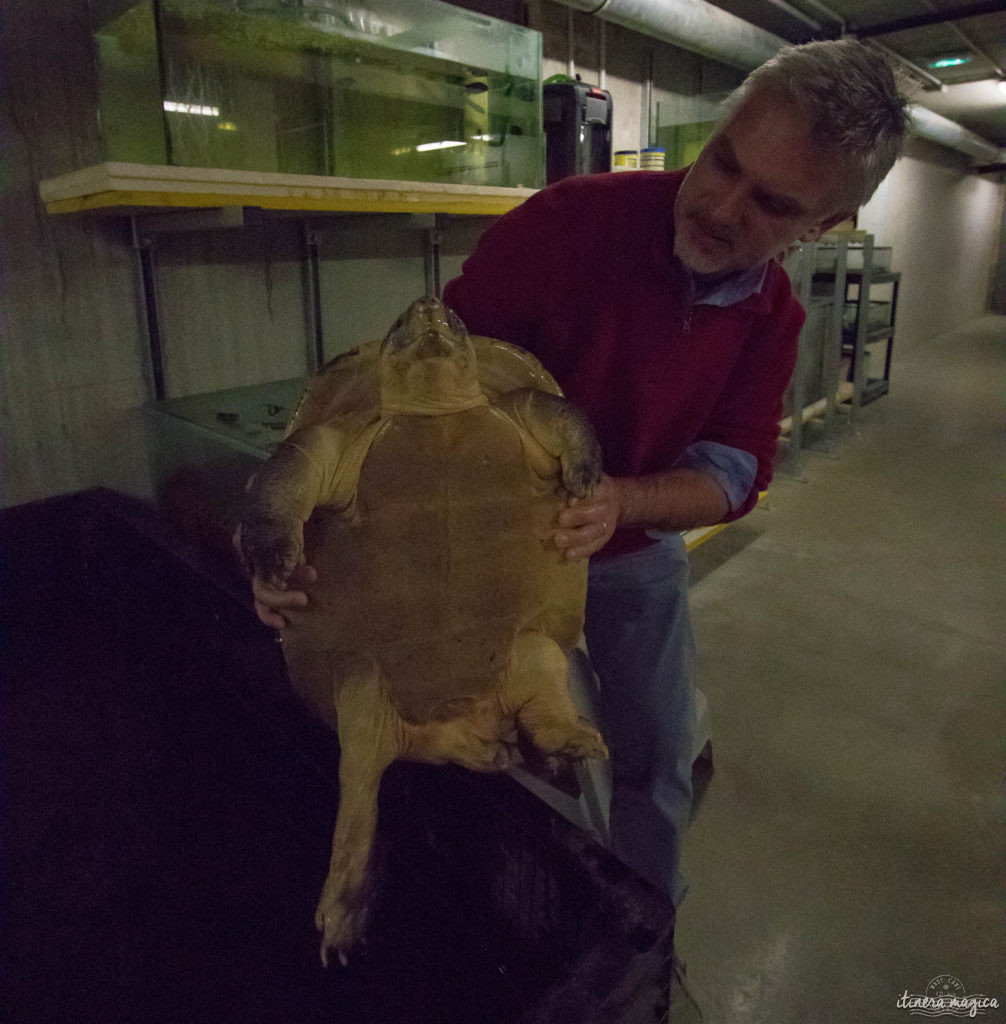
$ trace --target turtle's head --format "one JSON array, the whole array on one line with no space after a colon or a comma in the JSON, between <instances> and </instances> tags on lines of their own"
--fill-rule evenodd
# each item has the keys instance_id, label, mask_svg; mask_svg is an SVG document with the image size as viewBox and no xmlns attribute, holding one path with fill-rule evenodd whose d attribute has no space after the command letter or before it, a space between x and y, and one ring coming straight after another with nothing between
<instances>
[{"instance_id":1,"label":"turtle's head","mask_svg":"<svg viewBox=\"0 0 1006 1024\"><path fill-rule=\"evenodd\" d=\"M382 407L386 411L433 414L458 411L486 402L478 381L475 350L464 324L456 314L435 298L425 297L415 301L396 321L382 343L380 354Z\"/></svg>"}]
</instances>

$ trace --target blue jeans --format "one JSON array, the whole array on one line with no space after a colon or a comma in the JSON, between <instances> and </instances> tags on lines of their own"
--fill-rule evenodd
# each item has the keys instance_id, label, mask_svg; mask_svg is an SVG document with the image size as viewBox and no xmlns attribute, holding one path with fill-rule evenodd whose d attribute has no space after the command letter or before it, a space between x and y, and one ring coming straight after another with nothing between
<instances>
[{"instance_id":1,"label":"blue jeans","mask_svg":"<svg viewBox=\"0 0 1006 1024\"><path fill-rule=\"evenodd\" d=\"M612 785L610 832L613 851L628 865L680 904L686 889L678 870L680 850L692 803L692 750L695 727L694 644L687 603L688 561L682 537L668 533L646 550L590 563L585 629L589 657L600 682L599 709L601 730L611 751Z\"/></svg>"}]
</instances>

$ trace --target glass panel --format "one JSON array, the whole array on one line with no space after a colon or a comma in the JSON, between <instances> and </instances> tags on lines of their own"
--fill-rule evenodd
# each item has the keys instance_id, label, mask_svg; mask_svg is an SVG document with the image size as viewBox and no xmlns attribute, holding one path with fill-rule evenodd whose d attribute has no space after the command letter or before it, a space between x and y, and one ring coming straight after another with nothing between
<instances>
[{"instance_id":1,"label":"glass panel","mask_svg":"<svg viewBox=\"0 0 1006 1024\"><path fill-rule=\"evenodd\" d=\"M99 86L99 120L106 159L127 162L165 164L169 162L166 148L164 113L162 108L152 0L140 3L105 1L90 4Z\"/></svg>"},{"instance_id":2,"label":"glass panel","mask_svg":"<svg viewBox=\"0 0 1006 1024\"><path fill-rule=\"evenodd\" d=\"M673 57L665 56L654 67L653 110L651 121L653 127L651 143L666 150L665 167L670 170L686 167L693 162L715 129L722 101L742 82L743 73L712 60L679 50L672 50Z\"/></svg>"},{"instance_id":3,"label":"glass panel","mask_svg":"<svg viewBox=\"0 0 1006 1024\"><path fill-rule=\"evenodd\" d=\"M430 0L373 0L371 7L345 0L201 0L97 0L91 5L100 81L100 109L107 159L320 175L536 187L543 185L544 143L541 122L541 33Z\"/></svg>"}]
</instances>

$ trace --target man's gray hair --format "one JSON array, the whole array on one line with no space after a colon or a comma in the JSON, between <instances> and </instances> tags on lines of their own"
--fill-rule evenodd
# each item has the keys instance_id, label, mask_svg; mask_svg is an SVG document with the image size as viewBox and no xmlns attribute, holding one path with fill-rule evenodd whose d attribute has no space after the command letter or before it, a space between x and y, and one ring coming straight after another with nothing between
<instances>
[{"instance_id":1,"label":"man's gray hair","mask_svg":"<svg viewBox=\"0 0 1006 1024\"><path fill-rule=\"evenodd\" d=\"M814 137L823 148L837 152L848 165L851 178L846 196L850 207L866 203L896 161L908 126L907 99L901 94L890 66L880 54L854 39L846 39L787 46L751 73L727 101L728 111L734 109L755 89L772 88L785 90L810 117Z\"/></svg>"}]
</instances>

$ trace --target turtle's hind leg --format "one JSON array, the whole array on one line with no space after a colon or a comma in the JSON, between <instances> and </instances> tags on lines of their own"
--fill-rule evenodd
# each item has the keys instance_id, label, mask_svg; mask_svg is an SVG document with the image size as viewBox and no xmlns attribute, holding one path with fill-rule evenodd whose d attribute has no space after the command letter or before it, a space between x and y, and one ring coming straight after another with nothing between
<instances>
[{"instance_id":1,"label":"turtle's hind leg","mask_svg":"<svg viewBox=\"0 0 1006 1024\"><path fill-rule=\"evenodd\" d=\"M594 757L607 758L608 751L598 730L579 715L571 699L567 682L568 666L566 657L561 647L546 634L533 630L525 630L517 635L513 645L507 669L502 680L499 699L504 716L514 715L520 730L528 735L535 747L546 754L572 760Z\"/></svg>"},{"instance_id":2,"label":"turtle's hind leg","mask_svg":"<svg viewBox=\"0 0 1006 1024\"><path fill-rule=\"evenodd\" d=\"M400 754L400 719L388 696L377 665L368 659L353 659L336 688L335 697L341 753L339 770L340 794L329 869L315 915L315 924L322 936L321 959L326 967L330 950L336 952L341 962L346 963L348 953L362 935L367 913L367 869L376 828L379 786L384 771Z\"/></svg>"},{"instance_id":3,"label":"turtle's hind leg","mask_svg":"<svg viewBox=\"0 0 1006 1024\"><path fill-rule=\"evenodd\" d=\"M506 734L512 730L510 724L504 722L495 703L490 700L482 700L472 704L452 717L443 720L418 724L404 723L404 749L400 756L404 759L436 764L455 763L473 771L490 772L503 770L513 762L514 755L506 741Z\"/></svg>"}]
</instances>

